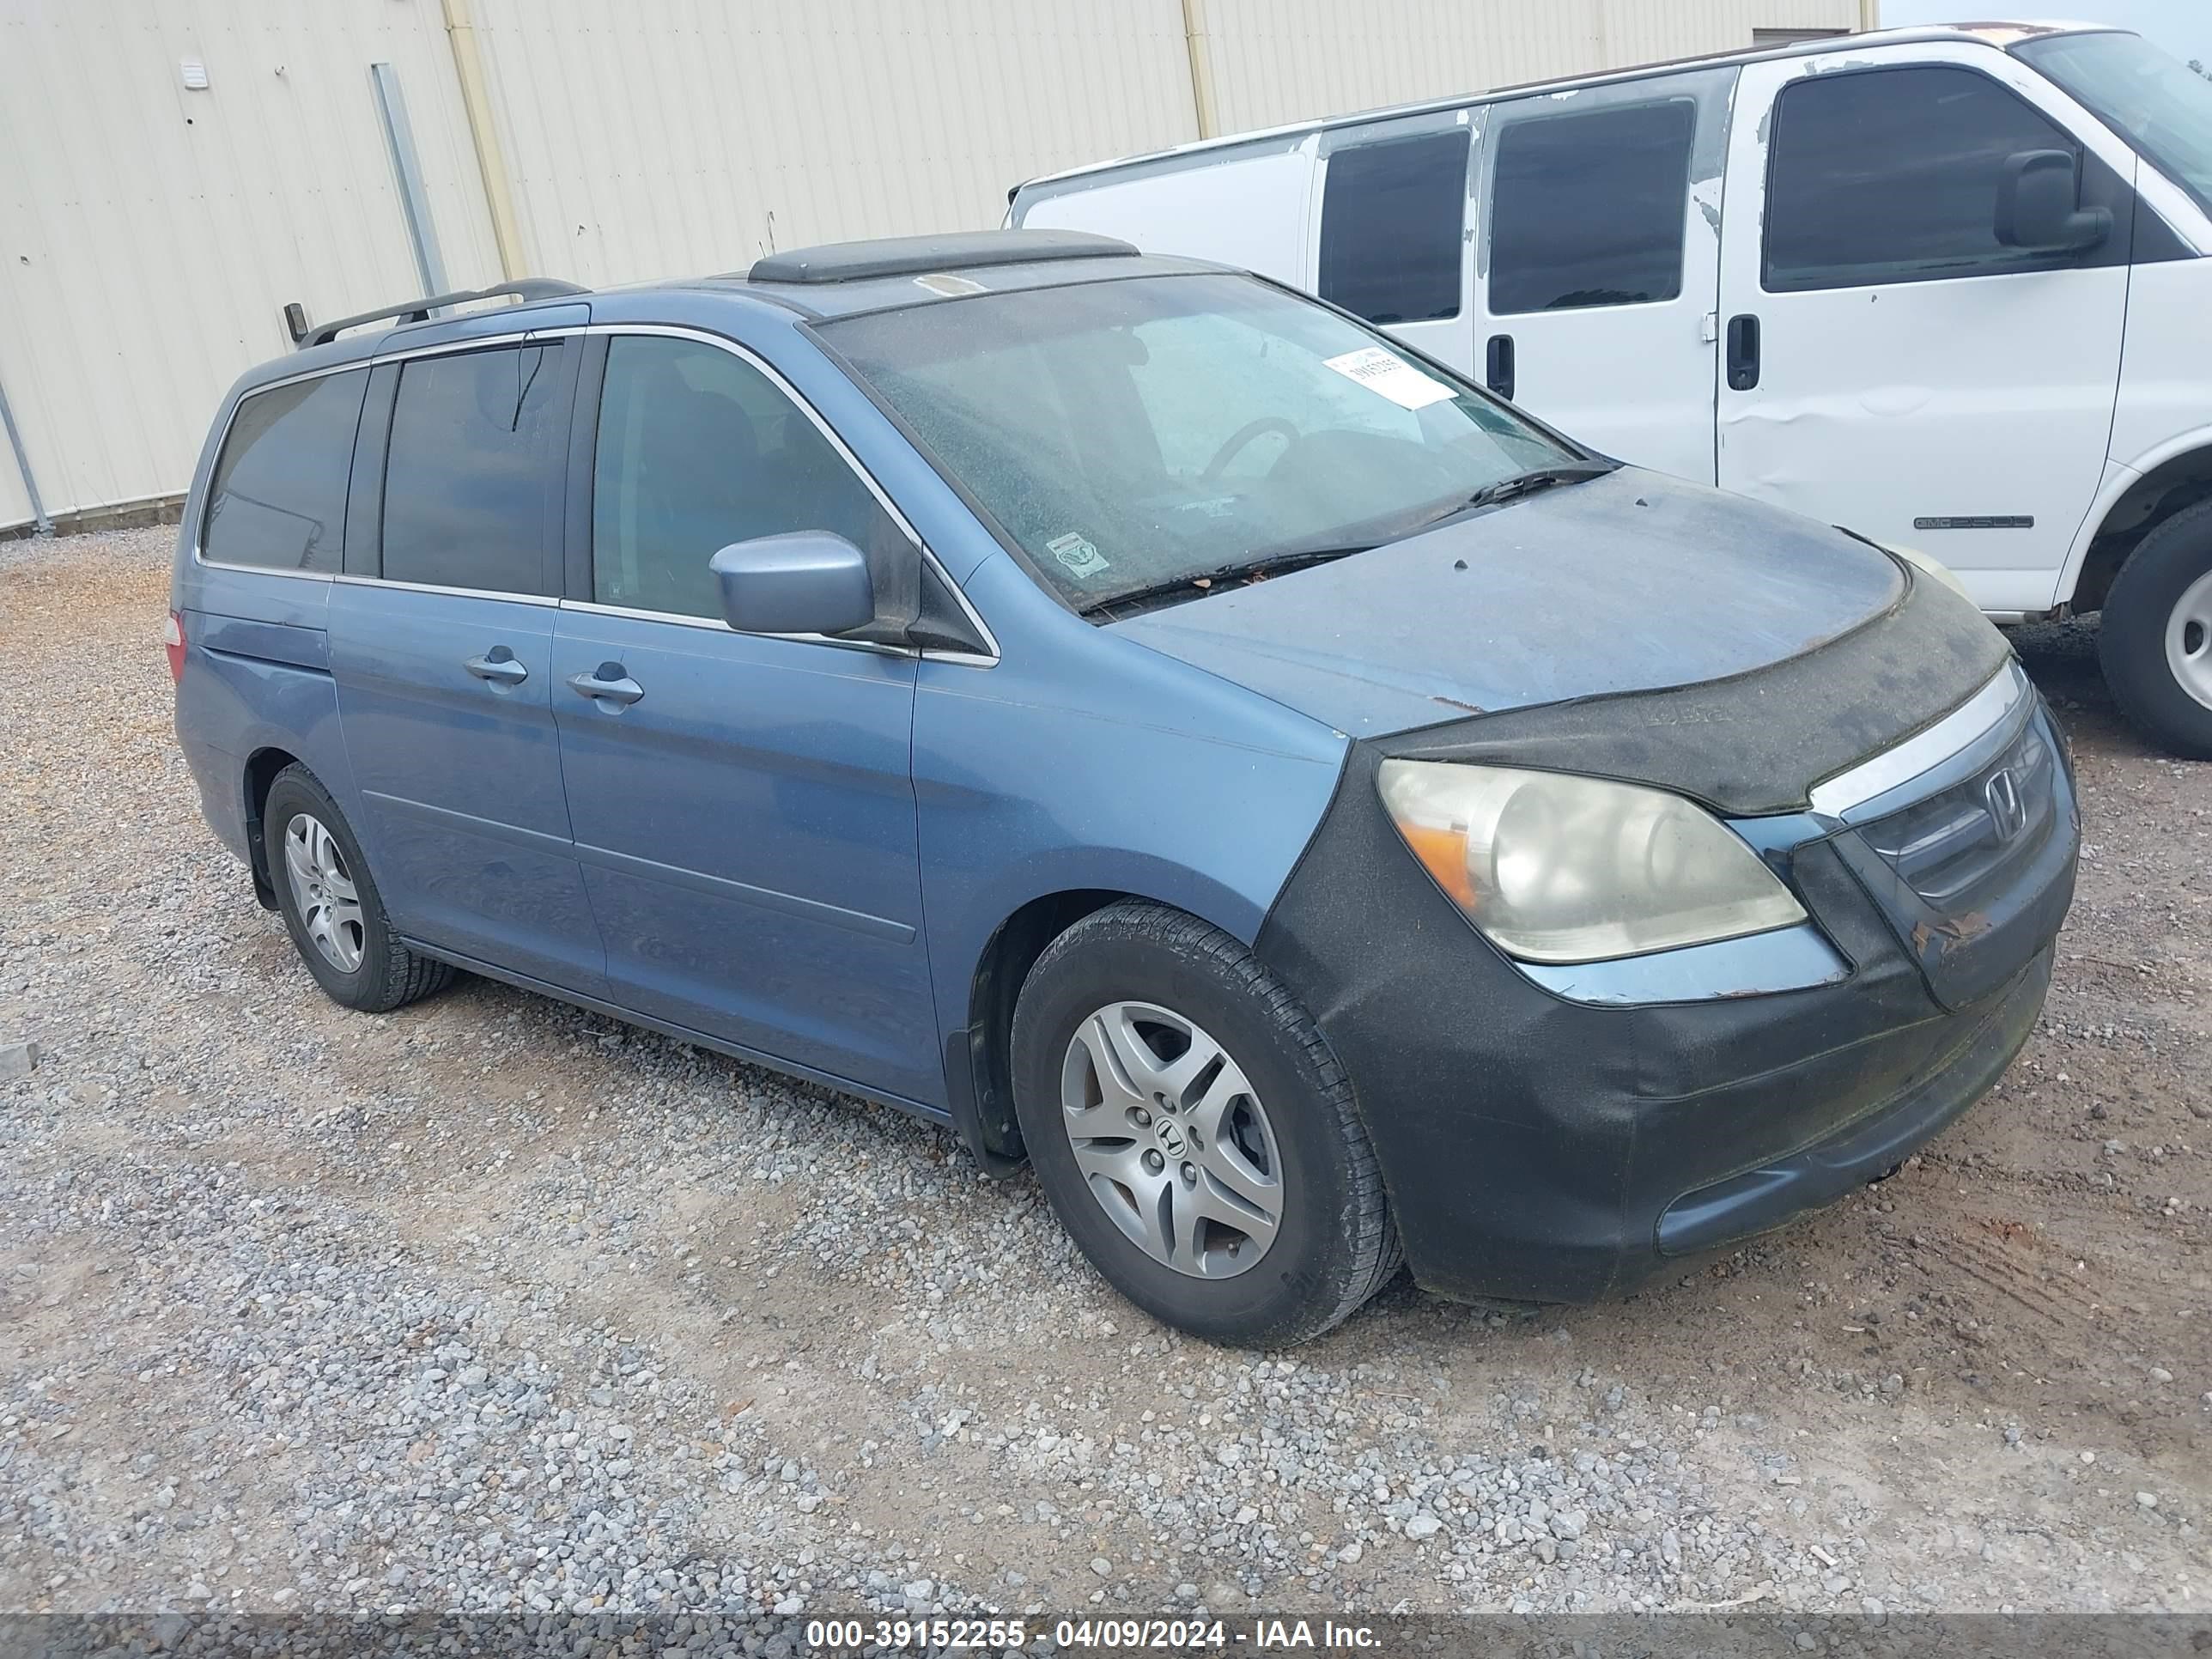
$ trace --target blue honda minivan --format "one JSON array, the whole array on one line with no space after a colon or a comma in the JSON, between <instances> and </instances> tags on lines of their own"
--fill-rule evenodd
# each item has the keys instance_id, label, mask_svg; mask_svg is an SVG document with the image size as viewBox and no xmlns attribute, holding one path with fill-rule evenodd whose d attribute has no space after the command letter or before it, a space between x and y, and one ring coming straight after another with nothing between
<instances>
[{"instance_id":1,"label":"blue honda minivan","mask_svg":"<svg viewBox=\"0 0 2212 1659\"><path fill-rule=\"evenodd\" d=\"M1158 1318L1218 1342L1285 1344L1341 1321L1399 1268L1456 1297L1586 1302L1881 1177L1990 1087L2035 1024L2075 878L2078 817L2064 747L2001 636L1924 562L1800 518L1607 461L1344 313L1249 275L1078 234L1016 231L819 247L765 258L746 275L598 293L537 282L495 291L521 303L446 315L456 295L324 325L227 397L200 459L179 541L169 639L179 735L211 823L331 998L380 1014L473 971L948 1123L994 1173L1033 1167L1060 1218L1105 1278Z\"/></svg>"}]
</instances>

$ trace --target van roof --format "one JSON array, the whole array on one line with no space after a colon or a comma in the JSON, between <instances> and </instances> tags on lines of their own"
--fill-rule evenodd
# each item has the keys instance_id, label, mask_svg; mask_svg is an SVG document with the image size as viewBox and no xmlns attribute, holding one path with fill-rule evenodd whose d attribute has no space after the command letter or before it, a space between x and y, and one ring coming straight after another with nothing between
<instances>
[{"instance_id":1,"label":"van roof","mask_svg":"<svg viewBox=\"0 0 2212 1659\"><path fill-rule=\"evenodd\" d=\"M1027 179L1008 191L1010 204L1024 191L1144 164L1201 157L1253 143L1273 142L1392 118L1446 112L1509 97L1614 83L1667 74L1693 67L1711 67L1852 50L1861 46L1968 41L2002 50L2039 35L2087 32L2126 33L2105 25L2078 22L1989 21L1912 27L1814 38L1778 45L1692 56L1583 75L1548 78L1243 131L1073 167Z\"/></svg>"},{"instance_id":2,"label":"van roof","mask_svg":"<svg viewBox=\"0 0 2212 1659\"><path fill-rule=\"evenodd\" d=\"M466 322L501 334L574 325L585 301L594 321L652 321L674 295L753 303L811 321L919 306L977 294L1062 285L1116 277L1226 269L1211 261L1145 253L1124 241L1079 231L1012 228L852 241L790 250L758 259L747 271L671 278L595 289L546 278L518 278L478 290L422 297L319 324L297 324L298 348L291 356L255 366L241 379L241 386L369 362L422 339L459 344L452 325ZM471 313L459 308L498 298L520 303Z\"/></svg>"}]
</instances>

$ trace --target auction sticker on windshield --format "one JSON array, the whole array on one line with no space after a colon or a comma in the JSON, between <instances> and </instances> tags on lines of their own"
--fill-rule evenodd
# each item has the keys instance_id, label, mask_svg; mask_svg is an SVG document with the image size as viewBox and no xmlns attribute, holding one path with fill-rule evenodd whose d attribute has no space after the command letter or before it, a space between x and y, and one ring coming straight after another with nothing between
<instances>
[{"instance_id":1,"label":"auction sticker on windshield","mask_svg":"<svg viewBox=\"0 0 2212 1659\"><path fill-rule=\"evenodd\" d=\"M1325 366L1407 409L1415 410L1453 396L1453 390L1383 348L1371 347L1324 360Z\"/></svg>"}]
</instances>

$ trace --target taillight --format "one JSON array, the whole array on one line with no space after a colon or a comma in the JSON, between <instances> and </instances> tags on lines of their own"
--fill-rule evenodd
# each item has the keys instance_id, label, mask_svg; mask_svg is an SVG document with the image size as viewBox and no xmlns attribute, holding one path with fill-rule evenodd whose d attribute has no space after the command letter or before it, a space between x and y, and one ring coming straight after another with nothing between
<instances>
[{"instance_id":1,"label":"taillight","mask_svg":"<svg viewBox=\"0 0 2212 1659\"><path fill-rule=\"evenodd\" d=\"M164 630L163 641L170 673L173 682L180 679L185 659L186 645L181 616L173 610L168 615Z\"/></svg>"}]
</instances>

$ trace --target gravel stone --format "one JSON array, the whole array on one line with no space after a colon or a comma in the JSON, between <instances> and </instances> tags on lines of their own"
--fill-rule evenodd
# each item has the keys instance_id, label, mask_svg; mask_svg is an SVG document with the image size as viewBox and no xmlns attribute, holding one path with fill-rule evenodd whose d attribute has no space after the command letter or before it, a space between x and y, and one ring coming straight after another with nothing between
<instances>
[{"instance_id":1,"label":"gravel stone","mask_svg":"<svg viewBox=\"0 0 2212 1659\"><path fill-rule=\"evenodd\" d=\"M0 544L0 649L44 695L0 708L0 1032L41 1048L36 1071L0 1082L0 1609L256 1616L436 1611L526 1622L582 1652L600 1620L650 1613L666 1653L793 1655L805 1619L837 1613L1464 1609L1536 1613L1754 1606L1797 1620L1935 1610L2195 1611L2203 1600L2204 1246L2212 1231L2209 1045L2212 769L2152 757L2118 726L2094 675L2094 623L2019 634L2021 653L2073 734L2088 846L2046 1013L1996 1091L1882 1185L1607 1306L1522 1315L1434 1302L1401 1281L1341 1328L1288 1356L1211 1349L1158 1328L1113 1297L1044 1210L1033 1179L988 1180L945 1130L483 980L375 1018L331 1005L201 821L158 645L173 530Z\"/></svg>"}]
</instances>

